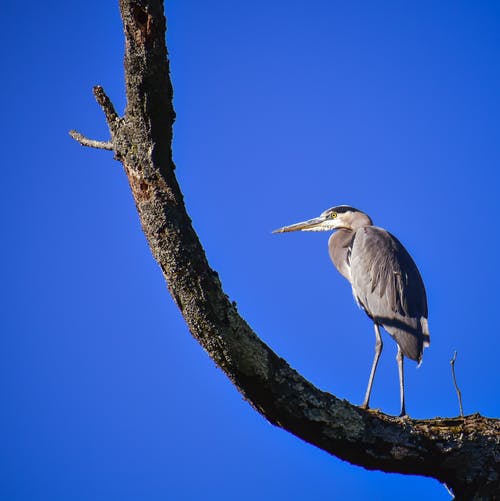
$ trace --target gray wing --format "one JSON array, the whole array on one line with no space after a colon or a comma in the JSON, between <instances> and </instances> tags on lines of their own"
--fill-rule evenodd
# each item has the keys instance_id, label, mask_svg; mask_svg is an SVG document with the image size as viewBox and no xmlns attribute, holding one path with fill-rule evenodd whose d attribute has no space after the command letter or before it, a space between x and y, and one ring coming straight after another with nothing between
<instances>
[{"instance_id":1,"label":"gray wing","mask_svg":"<svg viewBox=\"0 0 500 501\"><path fill-rule=\"evenodd\" d=\"M362 307L371 318L386 329L400 346L405 356L414 360L421 361L423 349L430 341L427 319L428 315L426 292L420 273L412 258L397 238L382 228L367 226L356 231L352 246L350 260L351 282L354 294Z\"/></svg>"}]
</instances>

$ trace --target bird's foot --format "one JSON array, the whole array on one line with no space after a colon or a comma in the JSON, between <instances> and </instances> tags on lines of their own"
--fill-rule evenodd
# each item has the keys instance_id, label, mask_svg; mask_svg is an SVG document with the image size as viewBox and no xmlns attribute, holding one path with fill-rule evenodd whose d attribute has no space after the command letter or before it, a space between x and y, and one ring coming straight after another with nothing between
<instances>
[{"instance_id":1,"label":"bird's foot","mask_svg":"<svg viewBox=\"0 0 500 501\"><path fill-rule=\"evenodd\" d=\"M373 408L369 407L369 405L365 403L364 403L359 406L360 410L361 409L369 411L372 413L379 413L383 412L381 410L377 408Z\"/></svg>"}]
</instances>

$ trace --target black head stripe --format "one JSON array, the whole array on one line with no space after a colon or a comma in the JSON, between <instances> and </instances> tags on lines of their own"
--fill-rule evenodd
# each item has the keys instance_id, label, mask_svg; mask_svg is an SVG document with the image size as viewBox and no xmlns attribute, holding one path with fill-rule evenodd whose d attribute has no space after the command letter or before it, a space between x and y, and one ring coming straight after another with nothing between
<instances>
[{"instance_id":1,"label":"black head stripe","mask_svg":"<svg viewBox=\"0 0 500 501\"><path fill-rule=\"evenodd\" d=\"M350 206L343 205L334 207L328 209L328 213L335 212L339 214L349 212L362 212Z\"/></svg>"}]
</instances>

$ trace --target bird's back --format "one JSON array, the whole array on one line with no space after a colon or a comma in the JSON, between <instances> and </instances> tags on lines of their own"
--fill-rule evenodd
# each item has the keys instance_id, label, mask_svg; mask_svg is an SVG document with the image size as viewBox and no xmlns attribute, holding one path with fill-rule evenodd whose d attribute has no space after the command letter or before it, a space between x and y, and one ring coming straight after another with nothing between
<instances>
[{"instance_id":1,"label":"bird's back","mask_svg":"<svg viewBox=\"0 0 500 501\"><path fill-rule=\"evenodd\" d=\"M384 229L373 226L364 226L355 231L350 254L350 267L351 283L355 297L366 312L373 320L384 327L398 343L406 357L414 360L421 361L424 346L428 346L430 339L427 320L428 314L426 292L421 276L413 260L399 240Z\"/></svg>"}]
</instances>

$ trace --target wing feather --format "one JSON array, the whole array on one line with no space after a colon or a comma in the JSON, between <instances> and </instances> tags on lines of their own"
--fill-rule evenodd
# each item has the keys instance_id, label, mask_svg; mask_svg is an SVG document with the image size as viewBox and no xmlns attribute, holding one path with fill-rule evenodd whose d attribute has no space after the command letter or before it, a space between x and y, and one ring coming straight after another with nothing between
<instances>
[{"instance_id":1,"label":"wing feather","mask_svg":"<svg viewBox=\"0 0 500 501\"><path fill-rule=\"evenodd\" d=\"M359 229L355 235L351 252L351 282L354 294L366 312L373 320L381 325L394 337L406 356L415 360L421 360L424 345L428 345L430 339L427 324L428 309L425 288L419 271L412 258L397 238L382 228L368 226Z\"/></svg>"}]
</instances>

